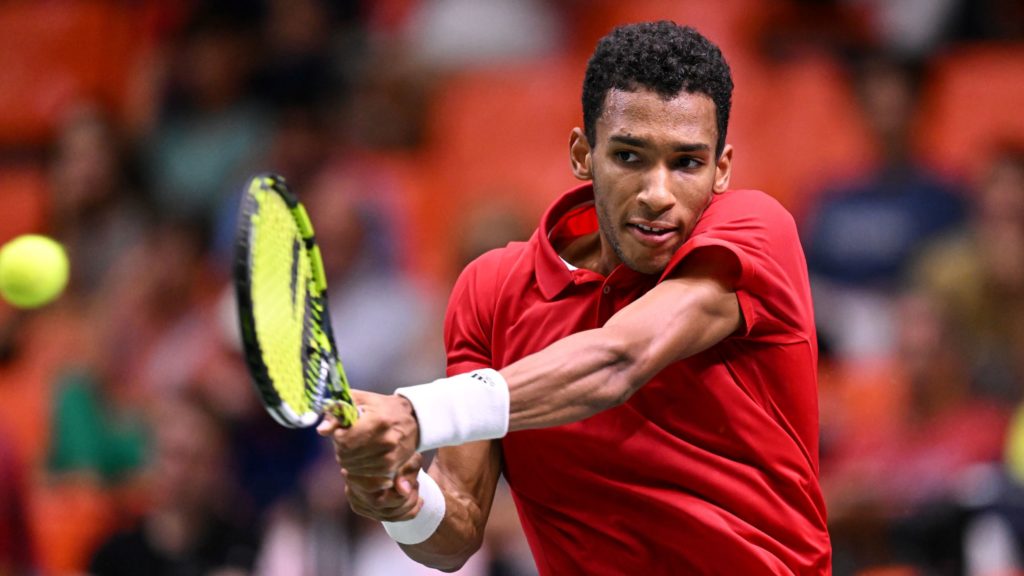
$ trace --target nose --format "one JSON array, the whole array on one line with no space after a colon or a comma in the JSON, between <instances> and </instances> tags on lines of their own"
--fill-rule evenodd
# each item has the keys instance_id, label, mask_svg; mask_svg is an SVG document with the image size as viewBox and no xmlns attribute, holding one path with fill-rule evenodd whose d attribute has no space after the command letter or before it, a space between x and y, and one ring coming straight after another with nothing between
<instances>
[{"instance_id":1,"label":"nose","mask_svg":"<svg viewBox=\"0 0 1024 576\"><path fill-rule=\"evenodd\" d=\"M644 183L644 187L638 195L637 199L639 203L653 214L662 214L671 208L676 200L670 189L670 172L662 167L651 171Z\"/></svg>"}]
</instances>

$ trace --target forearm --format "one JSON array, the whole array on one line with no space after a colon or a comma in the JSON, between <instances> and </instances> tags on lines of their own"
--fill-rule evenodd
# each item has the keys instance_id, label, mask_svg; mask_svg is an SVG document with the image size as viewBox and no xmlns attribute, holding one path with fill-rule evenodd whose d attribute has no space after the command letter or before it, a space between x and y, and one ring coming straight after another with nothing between
<instances>
[{"instance_id":1,"label":"forearm","mask_svg":"<svg viewBox=\"0 0 1024 576\"><path fill-rule=\"evenodd\" d=\"M634 351L637 347L628 345L615 329L601 328L574 334L500 370L510 389L509 431L555 426L578 421L624 402L645 380L644 366Z\"/></svg>"},{"instance_id":2,"label":"forearm","mask_svg":"<svg viewBox=\"0 0 1024 576\"><path fill-rule=\"evenodd\" d=\"M444 517L434 533L427 539L417 544L400 544L403 551L412 559L422 564L441 570L452 571L462 566L481 546L484 531L500 473L500 446L498 442L487 441L440 449L429 471L430 475L441 489L445 505Z\"/></svg>"},{"instance_id":3,"label":"forearm","mask_svg":"<svg viewBox=\"0 0 1024 576\"><path fill-rule=\"evenodd\" d=\"M483 534L484 514L480 506L470 496L454 487L451 483L436 479L442 488L445 501L445 516L435 532L426 540L418 544L399 544L403 551L412 559L424 565L443 571L454 571L461 567L481 546Z\"/></svg>"},{"instance_id":4,"label":"forearm","mask_svg":"<svg viewBox=\"0 0 1024 576\"><path fill-rule=\"evenodd\" d=\"M622 403L668 364L701 352L732 334L743 324L737 296L714 280L680 278L664 282L610 318L602 327L572 334L495 372L486 368L424 385L398 389L397 393L408 398L416 414L409 428L418 429L418 448L422 450L488 438L500 438L510 431L556 426L578 421Z\"/></svg>"},{"instance_id":5,"label":"forearm","mask_svg":"<svg viewBox=\"0 0 1024 576\"><path fill-rule=\"evenodd\" d=\"M510 389L509 431L555 426L578 421L622 403L670 363L703 351L725 338L739 327L742 319L736 295L715 281L701 279L678 279L669 284L663 283L609 319L603 327L573 334L500 370Z\"/></svg>"},{"instance_id":6,"label":"forearm","mask_svg":"<svg viewBox=\"0 0 1024 576\"><path fill-rule=\"evenodd\" d=\"M411 407L410 426L417 434L417 449L423 451L438 447L458 445L469 441L502 437L510 431L555 426L580 420L624 401L645 380L645 363L638 361L637 356L617 330L602 328L572 335L501 370L481 369L422 385L398 389L396 393L407 398Z\"/></svg>"}]
</instances>

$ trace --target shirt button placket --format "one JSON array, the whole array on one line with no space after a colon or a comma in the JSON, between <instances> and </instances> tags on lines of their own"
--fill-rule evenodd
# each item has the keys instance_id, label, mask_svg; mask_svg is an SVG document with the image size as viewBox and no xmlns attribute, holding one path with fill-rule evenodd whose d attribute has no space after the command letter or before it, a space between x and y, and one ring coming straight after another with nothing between
<instances>
[{"instance_id":1,"label":"shirt button placket","mask_svg":"<svg viewBox=\"0 0 1024 576\"><path fill-rule=\"evenodd\" d=\"M602 288L598 306L596 311L597 315L597 326L601 326L610 318L613 313L614 308L613 299L611 296L612 290L612 286L606 283Z\"/></svg>"}]
</instances>

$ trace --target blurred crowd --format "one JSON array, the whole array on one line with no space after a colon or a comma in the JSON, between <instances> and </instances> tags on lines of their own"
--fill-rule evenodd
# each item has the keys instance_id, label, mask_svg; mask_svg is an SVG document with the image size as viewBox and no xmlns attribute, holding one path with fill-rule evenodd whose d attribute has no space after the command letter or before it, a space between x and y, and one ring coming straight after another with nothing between
<instances>
[{"instance_id":1,"label":"blurred crowd","mask_svg":"<svg viewBox=\"0 0 1024 576\"><path fill-rule=\"evenodd\" d=\"M828 504L837 575L1024 575L1024 355L1024 73L1024 3L1016 0L395 0L50 0L0 3L0 242L27 231L51 234L65 244L72 263L71 285L61 301L35 312L0 305L0 576L169 574L290 576L421 574L377 525L350 513L330 446L312 432L280 428L261 408L242 362L231 281L237 195L249 174L281 172L308 206L324 252L338 346L353 386L384 392L444 374L441 322L448 289L462 265L489 248L528 237L545 205L573 183L567 161L568 131L581 122L579 93L585 62L597 39L618 23L665 18L692 24L722 46L737 83L729 140L736 146L734 186L764 189L796 215L810 266L820 337L821 477ZM476 576L535 575L509 492L499 489L483 551L458 573Z\"/></svg>"}]
</instances>

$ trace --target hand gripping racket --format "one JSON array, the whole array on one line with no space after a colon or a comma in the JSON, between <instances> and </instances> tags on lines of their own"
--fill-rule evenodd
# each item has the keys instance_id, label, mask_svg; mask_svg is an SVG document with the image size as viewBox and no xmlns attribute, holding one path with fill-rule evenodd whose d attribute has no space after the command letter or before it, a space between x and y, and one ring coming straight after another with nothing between
<instances>
[{"instance_id":1,"label":"hand gripping racket","mask_svg":"<svg viewBox=\"0 0 1024 576\"><path fill-rule=\"evenodd\" d=\"M252 177L244 193L237 230L234 277L245 359L263 404L274 419L290 428L308 427L317 423L324 411L330 411L344 427L350 426L358 417L343 368L337 355L327 307L326 278L319 248L316 243L312 224L304 207L290 191L282 177L271 173Z\"/></svg>"}]
</instances>

